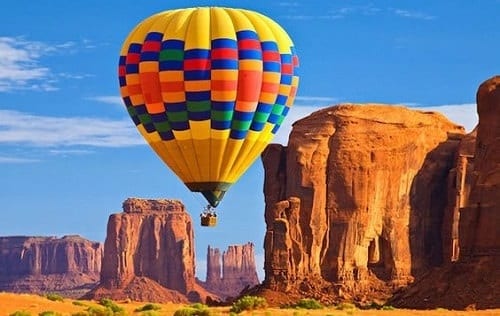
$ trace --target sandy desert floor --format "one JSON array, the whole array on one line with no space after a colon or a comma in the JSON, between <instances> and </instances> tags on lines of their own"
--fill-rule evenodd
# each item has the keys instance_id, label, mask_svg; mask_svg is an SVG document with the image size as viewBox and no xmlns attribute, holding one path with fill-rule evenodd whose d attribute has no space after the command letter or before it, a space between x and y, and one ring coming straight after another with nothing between
<instances>
[{"instance_id":1,"label":"sandy desert floor","mask_svg":"<svg viewBox=\"0 0 500 316\"><path fill-rule=\"evenodd\" d=\"M27 312L24 314L18 314L23 316L28 315L36 316L50 311L54 313L45 313L45 315L74 315L80 312L85 312L89 307L102 308L97 302L91 301L83 301L66 298L62 301L52 301L43 296L27 294L16 294L0 292L0 315L10 315L16 312ZM267 316L282 315L304 316L309 315L341 316L345 315L376 316L381 315L385 316L434 315L440 315L444 316L459 315L471 316L482 315L500 315L500 309L477 311L451 311L442 309L430 310L426 311L397 309L393 310L339 310L332 308L327 308L319 310L287 309L269 308L265 310L244 311L238 315L263 315ZM185 307L185 305L173 304L157 304L161 309L150 313L140 312L133 312L142 307L147 303L135 302L114 302L125 309L125 315L173 315L176 311ZM230 315L229 307L215 307L210 309L212 315ZM78 315L85 315L88 313L82 313Z\"/></svg>"}]
</instances>

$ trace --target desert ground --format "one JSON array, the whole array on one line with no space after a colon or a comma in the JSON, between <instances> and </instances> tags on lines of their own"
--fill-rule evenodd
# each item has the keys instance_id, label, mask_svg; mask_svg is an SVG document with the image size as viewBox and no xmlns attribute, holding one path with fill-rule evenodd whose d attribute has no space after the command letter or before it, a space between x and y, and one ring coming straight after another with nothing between
<instances>
[{"instance_id":1,"label":"desert ground","mask_svg":"<svg viewBox=\"0 0 500 316\"><path fill-rule=\"evenodd\" d=\"M65 298L61 301L56 301L50 300L44 296L28 294L17 294L0 292L0 315L32 316L43 315L47 316L66 315L101 315L88 313L89 308L100 309L104 308L97 301L88 301ZM427 310L407 310L403 309L385 310L370 310L350 309L340 310L332 307L318 310L270 308L263 310L244 311L237 315L292 315L296 316L319 315L341 316L346 315L376 316L381 315L386 316L427 315L440 315L444 316L453 315L477 316L482 315L500 315L500 309L491 310L453 311L443 309ZM168 315L172 315L178 310L186 307L186 305L166 303L168 304L154 304L159 309L152 311L136 312L148 303L141 302L130 302L120 301L115 304L123 308L124 312L118 315L147 315L151 316ZM210 315L230 315L230 307L210 307ZM111 315L106 313L102 315Z\"/></svg>"}]
</instances>

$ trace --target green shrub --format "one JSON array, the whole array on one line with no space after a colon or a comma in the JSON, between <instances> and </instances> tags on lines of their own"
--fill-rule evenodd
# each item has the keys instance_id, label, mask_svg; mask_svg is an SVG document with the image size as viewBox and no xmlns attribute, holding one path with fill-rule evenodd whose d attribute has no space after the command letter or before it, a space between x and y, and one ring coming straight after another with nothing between
<instances>
[{"instance_id":1,"label":"green shrub","mask_svg":"<svg viewBox=\"0 0 500 316\"><path fill-rule=\"evenodd\" d=\"M62 316L62 314L52 311L44 311L40 313L39 312L39 316Z\"/></svg>"},{"instance_id":2,"label":"green shrub","mask_svg":"<svg viewBox=\"0 0 500 316\"><path fill-rule=\"evenodd\" d=\"M314 299L309 299L305 298L307 299L301 299L295 304L291 307L297 308L306 309L321 309L325 307L318 301Z\"/></svg>"},{"instance_id":3,"label":"green shrub","mask_svg":"<svg viewBox=\"0 0 500 316\"><path fill-rule=\"evenodd\" d=\"M395 308L393 306L389 305L385 305L381 307L381 310L395 310Z\"/></svg>"},{"instance_id":4,"label":"green shrub","mask_svg":"<svg viewBox=\"0 0 500 316\"><path fill-rule=\"evenodd\" d=\"M64 299L61 295L54 293L50 293L45 295L46 298L52 301L58 301L63 302L64 300Z\"/></svg>"},{"instance_id":5,"label":"green shrub","mask_svg":"<svg viewBox=\"0 0 500 316\"><path fill-rule=\"evenodd\" d=\"M72 304L78 306L87 306L87 304L83 303L85 302L79 301L73 301Z\"/></svg>"},{"instance_id":6,"label":"green shrub","mask_svg":"<svg viewBox=\"0 0 500 316\"><path fill-rule=\"evenodd\" d=\"M146 310L148 311L141 312L140 315L143 316L160 316L159 312L155 310Z\"/></svg>"},{"instance_id":7,"label":"green shrub","mask_svg":"<svg viewBox=\"0 0 500 316\"><path fill-rule=\"evenodd\" d=\"M162 308L158 305L152 304L153 303L149 303L141 307L134 310L136 312L148 311L155 310L159 310Z\"/></svg>"},{"instance_id":8,"label":"green shrub","mask_svg":"<svg viewBox=\"0 0 500 316\"><path fill-rule=\"evenodd\" d=\"M89 316L89 313L85 311L81 311L71 314L71 316Z\"/></svg>"},{"instance_id":9,"label":"green shrub","mask_svg":"<svg viewBox=\"0 0 500 316\"><path fill-rule=\"evenodd\" d=\"M96 307L91 306L86 310L89 316L115 316L115 314L110 308L106 308Z\"/></svg>"},{"instance_id":10,"label":"green shrub","mask_svg":"<svg viewBox=\"0 0 500 316\"><path fill-rule=\"evenodd\" d=\"M241 312L245 310L247 310L262 309L267 307L267 302L264 298L256 296L244 296L233 303L232 308L231 306L230 312L240 313Z\"/></svg>"},{"instance_id":11,"label":"green shrub","mask_svg":"<svg viewBox=\"0 0 500 316\"><path fill-rule=\"evenodd\" d=\"M104 298L100 300L99 304L111 310L113 313L124 312L124 308L119 306L113 301L112 300L107 298Z\"/></svg>"},{"instance_id":12,"label":"green shrub","mask_svg":"<svg viewBox=\"0 0 500 316\"><path fill-rule=\"evenodd\" d=\"M16 311L10 314L8 315L11 316L31 316L31 313L27 311Z\"/></svg>"},{"instance_id":13,"label":"green shrub","mask_svg":"<svg viewBox=\"0 0 500 316\"><path fill-rule=\"evenodd\" d=\"M190 307L185 307L187 308L178 309L180 310L175 311L174 316L211 316L211 314L210 310L206 309L198 309Z\"/></svg>"},{"instance_id":14,"label":"green shrub","mask_svg":"<svg viewBox=\"0 0 500 316\"><path fill-rule=\"evenodd\" d=\"M337 310L347 311L348 310L355 310L356 308L356 306L354 304L346 302L339 303L336 307Z\"/></svg>"}]
</instances>

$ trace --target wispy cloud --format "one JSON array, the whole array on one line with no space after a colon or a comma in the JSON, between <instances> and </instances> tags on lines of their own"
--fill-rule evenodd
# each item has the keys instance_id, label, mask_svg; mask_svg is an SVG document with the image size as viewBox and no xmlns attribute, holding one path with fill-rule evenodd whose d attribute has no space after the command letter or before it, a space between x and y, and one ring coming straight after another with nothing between
<instances>
[{"instance_id":1,"label":"wispy cloud","mask_svg":"<svg viewBox=\"0 0 500 316\"><path fill-rule=\"evenodd\" d=\"M443 114L449 119L454 122L463 126L466 130L468 132L472 131L478 123L477 107L475 103L467 103L465 104L451 104L431 106L423 106L415 107L414 109L425 111L434 111L439 112Z\"/></svg>"},{"instance_id":2,"label":"wispy cloud","mask_svg":"<svg viewBox=\"0 0 500 316\"><path fill-rule=\"evenodd\" d=\"M338 98L331 97L315 96L298 96L295 98L295 102L298 103L312 102L327 103L338 102Z\"/></svg>"},{"instance_id":3,"label":"wispy cloud","mask_svg":"<svg viewBox=\"0 0 500 316\"><path fill-rule=\"evenodd\" d=\"M39 160L33 159L24 158L14 157L0 156L0 164L21 164L30 163L39 162Z\"/></svg>"},{"instance_id":4,"label":"wispy cloud","mask_svg":"<svg viewBox=\"0 0 500 316\"><path fill-rule=\"evenodd\" d=\"M86 98L86 99L103 103L104 103L123 106L123 101L121 97L119 96L93 96L95 97L90 97Z\"/></svg>"},{"instance_id":5,"label":"wispy cloud","mask_svg":"<svg viewBox=\"0 0 500 316\"><path fill-rule=\"evenodd\" d=\"M451 121L457 124L464 126L467 132L473 131L478 122L478 118L476 110L476 104L469 103L465 104L454 104L430 106L408 106L416 110L427 111L434 111L442 113ZM288 138L292 128L292 124L297 121L324 107L318 106L304 106L296 105L291 108L283 124L273 140L272 143L279 143L285 145L288 143Z\"/></svg>"},{"instance_id":6,"label":"wispy cloud","mask_svg":"<svg viewBox=\"0 0 500 316\"><path fill-rule=\"evenodd\" d=\"M381 14L396 16L406 18L425 20L432 20L437 17L422 11L416 11L399 8L384 8L376 7L370 4L366 5L350 6L329 9L323 11L319 14L306 14L303 12L298 13L295 7L288 5L289 11L294 13L281 16L286 19L305 20L324 19L340 19L359 16L373 16Z\"/></svg>"},{"instance_id":7,"label":"wispy cloud","mask_svg":"<svg viewBox=\"0 0 500 316\"><path fill-rule=\"evenodd\" d=\"M388 10L396 15L400 17L407 18L425 20L432 20L436 18L435 16L423 12L417 11L413 11L401 9L393 8L389 8Z\"/></svg>"},{"instance_id":8,"label":"wispy cloud","mask_svg":"<svg viewBox=\"0 0 500 316\"><path fill-rule=\"evenodd\" d=\"M6 110L0 110L0 145L21 145L35 147L48 147L55 148L60 147L67 148L73 146L110 147L123 147L140 145L144 145L145 143L129 120L108 120L96 118L82 117L62 117L40 116L16 111Z\"/></svg>"},{"instance_id":9,"label":"wispy cloud","mask_svg":"<svg viewBox=\"0 0 500 316\"><path fill-rule=\"evenodd\" d=\"M62 42L64 43L49 44L37 41L29 41L22 37L0 37L0 92L19 90L54 91L58 89L56 85L57 77L69 78L76 79L86 75L54 74L50 68L41 64L41 58L50 55L73 53L77 51L77 43L72 41Z\"/></svg>"}]
</instances>

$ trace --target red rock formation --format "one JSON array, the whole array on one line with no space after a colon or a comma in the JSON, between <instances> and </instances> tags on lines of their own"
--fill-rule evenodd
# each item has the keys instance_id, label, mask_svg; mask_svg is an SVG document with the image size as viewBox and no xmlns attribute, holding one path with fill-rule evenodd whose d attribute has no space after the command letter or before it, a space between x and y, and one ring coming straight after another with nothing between
<instances>
[{"instance_id":1,"label":"red rock formation","mask_svg":"<svg viewBox=\"0 0 500 316\"><path fill-rule=\"evenodd\" d=\"M142 281L137 281L137 277L149 279L168 289L177 291L183 295L191 295L190 292L195 290L195 259L191 218L180 201L172 200L152 200L129 198L123 204L124 213L114 214L109 218L104 249L104 255L99 288L92 292L86 297L95 297L99 294L111 291L116 298L128 290L133 282L145 283ZM144 292L149 290L154 291L155 286L150 287L145 286L140 295L153 298L157 301L173 301L171 296L159 298L157 292L150 295ZM129 295L131 299L138 295Z\"/></svg>"},{"instance_id":2,"label":"red rock formation","mask_svg":"<svg viewBox=\"0 0 500 316\"><path fill-rule=\"evenodd\" d=\"M458 261L451 263L433 271L391 300L391 304L401 307L422 308L432 308L441 307L455 309L483 309L500 307L500 149L500 75L490 79L481 84L477 93L477 102L479 121L476 130L463 141L455 172L451 174L451 178L455 177L455 202L452 214L455 218L453 230L459 250Z\"/></svg>"},{"instance_id":3,"label":"red rock formation","mask_svg":"<svg viewBox=\"0 0 500 316\"><path fill-rule=\"evenodd\" d=\"M231 245L222 255L222 275L221 272L221 257L219 249L208 247L207 254L207 271L206 282L202 285L210 291L218 295L222 298L235 297L240 294L243 289L257 285L259 282L256 270L254 248L253 243L248 243L244 245Z\"/></svg>"},{"instance_id":4,"label":"red rock formation","mask_svg":"<svg viewBox=\"0 0 500 316\"><path fill-rule=\"evenodd\" d=\"M102 256L102 245L96 242L92 242L78 236L65 236L61 238L51 237L37 237L18 236L14 237L0 237L0 290L31 293L56 292L69 296L78 296L94 286L98 282Z\"/></svg>"},{"instance_id":5,"label":"red rock formation","mask_svg":"<svg viewBox=\"0 0 500 316\"><path fill-rule=\"evenodd\" d=\"M442 239L440 234L447 193L446 177L453 166L455 153L464 130L437 113L417 111L395 106L347 104L324 109L294 123L287 148L277 145L270 145L262 155L265 171L265 214L267 229L265 240L265 285L270 289L284 291L298 290L307 293L316 291L314 282L325 283L323 292L334 292L344 297L369 291L378 280L391 281L394 285L406 284L429 267L440 264L442 256ZM340 288L331 288L326 284L341 284Z\"/></svg>"}]
</instances>

